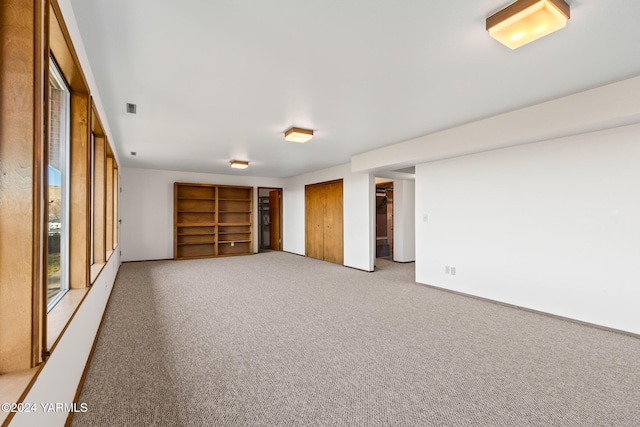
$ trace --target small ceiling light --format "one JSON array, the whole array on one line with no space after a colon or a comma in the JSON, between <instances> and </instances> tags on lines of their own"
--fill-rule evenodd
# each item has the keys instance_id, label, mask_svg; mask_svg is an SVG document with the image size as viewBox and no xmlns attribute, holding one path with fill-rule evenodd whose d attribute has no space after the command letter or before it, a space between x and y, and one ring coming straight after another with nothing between
<instances>
[{"instance_id":1,"label":"small ceiling light","mask_svg":"<svg viewBox=\"0 0 640 427\"><path fill-rule=\"evenodd\" d=\"M233 168L241 169L245 169L249 166L249 162L245 161L241 161L233 160L230 162L230 166Z\"/></svg>"},{"instance_id":2,"label":"small ceiling light","mask_svg":"<svg viewBox=\"0 0 640 427\"><path fill-rule=\"evenodd\" d=\"M313 136L313 131L311 130L304 129L292 127L285 132L285 140L293 142L304 143L310 140Z\"/></svg>"},{"instance_id":3,"label":"small ceiling light","mask_svg":"<svg viewBox=\"0 0 640 427\"><path fill-rule=\"evenodd\" d=\"M486 19L486 29L492 37L508 47L514 49L565 27L567 21L570 17L570 6L563 0L518 0Z\"/></svg>"}]
</instances>

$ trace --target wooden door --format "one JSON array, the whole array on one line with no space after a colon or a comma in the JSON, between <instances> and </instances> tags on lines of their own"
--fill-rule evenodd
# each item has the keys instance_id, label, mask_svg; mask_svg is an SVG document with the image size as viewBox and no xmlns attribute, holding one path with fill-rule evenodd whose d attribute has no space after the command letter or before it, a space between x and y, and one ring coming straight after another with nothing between
<instances>
[{"instance_id":1,"label":"wooden door","mask_svg":"<svg viewBox=\"0 0 640 427\"><path fill-rule=\"evenodd\" d=\"M324 217L324 187L321 185L311 185L306 187L305 195L306 203L306 256L319 259L324 259L323 237Z\"/></svg>"},{"instance_id":2,"label":"wooden door","mask_svg":"<svg viewBox=\"0 0 640 427\"><path fill-rule=\"evenodd\" d=\"M342 180L333 182L308 185L305 190L306 212L306 255L315 258L343 265L343 189Z\"/></svg>"},{"instance_id":3,"label":"wooden door","mask_svg":"<svg viewBox=\"0 0 640 427\"><path fill-rule=\"evenodd\" d=\"M343 185L341 180L337 182L329 183L324 185L324 219L323 240L324 260L332 263L343 264Z\"/></svg>"},{"instance_id":4,"label":"wooden door","mask_svg":"<svg viewBox=\"0 0 640 427\"><path fill-rule=\"evenodd\" d=\"M281 190L273 190L269 192L269 198L270 236L270 249L275 250L282 250L281 233L281 213L280 209L281 203Z\"/></svg>"}]
</instances>

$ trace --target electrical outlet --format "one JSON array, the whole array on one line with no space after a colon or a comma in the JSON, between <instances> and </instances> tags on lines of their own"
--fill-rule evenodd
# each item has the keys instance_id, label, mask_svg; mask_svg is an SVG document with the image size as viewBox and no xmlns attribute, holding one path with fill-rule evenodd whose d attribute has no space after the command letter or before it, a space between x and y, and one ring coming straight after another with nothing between
<instances>
[{"instance_id":1,"label":"electrical outlet","mask_svg":"<svg viewBox=\"0 0 640 427\"><path fill-rule=\"evenodd\" d=\"M428 215L429 214L425 213L423 215L423 222L428 222Z\"/></svg>"},{"instance_id":2,"label":"electrical outlet","mask_svg":"<svg viewBox=\"0 0 640 427\"><path fill-rule=\"evenodd\" d=\"M450 274L452 275L456 275L456 267L450 267Z\"/></svg>"},{"instance_id":3,"label":"electrical outlet","mask_svg":"<svg viewBox=\"0 0 640 427\"><path fill-rule=\"evenodd\" d=\"M445 274L450 274L450 266L445 266Z\"/></svg>"}]
</instances>

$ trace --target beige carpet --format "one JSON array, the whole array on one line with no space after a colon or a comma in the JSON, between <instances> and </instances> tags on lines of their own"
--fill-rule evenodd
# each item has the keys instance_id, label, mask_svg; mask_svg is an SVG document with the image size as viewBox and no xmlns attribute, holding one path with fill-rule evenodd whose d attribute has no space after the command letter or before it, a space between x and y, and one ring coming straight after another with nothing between
<instances>
[{"instance_id":1,"label":"beige carpet","mask_svg":"<svg viewBox=\"0 0 640 427\"><path fill-rule=\"evenodd\" d=\"M379 260L378 272L368 273L281 252L272 252L259 255L205 260L132 263L122 265L80 400L90 411L74 415L73 426L563 426L640 426L640 340L634 338L446 292L415 284L412 264L398 264Z\"/></svg>"}]
</instances>

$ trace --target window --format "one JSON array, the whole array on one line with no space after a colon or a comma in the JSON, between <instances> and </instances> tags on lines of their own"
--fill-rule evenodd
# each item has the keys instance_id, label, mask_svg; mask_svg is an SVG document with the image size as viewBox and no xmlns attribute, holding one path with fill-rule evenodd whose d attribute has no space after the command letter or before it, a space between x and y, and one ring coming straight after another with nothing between
<instances>
[{"instance_id":1,"label":"window","mask_svg":"<svg viewBox=\"0 0 640 427\"><path fill-rule=\"evenodd\" d=\"M46 196L48 222L47 251L46 255L47 263L47 303L49 311L59 301L69 288L69 172L68 168L70 147L69 141L70 99L70 91L53 58L51 57L49 79L49 123L47 169L47 181Z\"/></svg>"},{"instance_id":2,"label":"window","mask_svg":"<svg viewBox=\"0 0 640 427\"><path fill-rule=\"evenodd\" d=\"M0 148L2 175L0 182L0 233L7 242L0 246L0 394L5 402L19 401L37 371L29 369L42 364L56 348L59 339L107 262L107 249L112 254L117 245L118 178L116 156L111 149L65 25L57 1L29 2L10 0L6 6L14 12L3 15L0 27L0 44L8 61L0 61L0 126L3 138ZM0 425L5 421L0 411ZM4 375L17 373L18 377ZM111 237L107 247L107 234Z\"/></svg>"},{"instance_id":3,"label":"window","mask_svg":"<svg viewBox=\"0 0 640 427\"><path fill-rule=\"evenodd\" d=\"M91 187L90 190L90 205L93 212L95 203L95 134L92 130L90 137L90 183ZM90 252L89 263L91 267L95 264L94 251L94 218L95 214L92 213L90 216Z\"/></svg>"},{"instance_id":4,"label":"window","mask_svg":"<svg viewBox=\"0 0 640 427\"><path fill-rule=\"evenodd\" d=\"M106 148L106 192L105 196L106 202L106 256L107 260L111 256L117 245L118 237L118 223L117 219L118 215L118 167L111 149L108 145Z\"/></svg>"}]
</instances>

